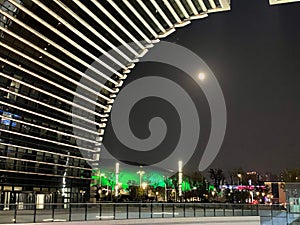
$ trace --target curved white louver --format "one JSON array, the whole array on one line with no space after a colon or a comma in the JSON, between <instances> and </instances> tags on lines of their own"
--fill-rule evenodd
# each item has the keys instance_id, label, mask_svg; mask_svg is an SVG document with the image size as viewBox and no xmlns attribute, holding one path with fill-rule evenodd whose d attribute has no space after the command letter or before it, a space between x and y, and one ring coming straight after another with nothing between
<instances>
[{"instance_id":1,"label":"curved white louver","mask_svg":"<svg viewBox=\"0 0 300 225\"><path fill-rule=\"evenodd\" d=\"M1 85L0 90L7 96L1 103L3 110L18 112L26 117L37 118L27 122L13 118L11 119L21 130L0 128L1 132L15 139L22 138L42 141L45 145L49 144L57 146L64 152L64 147L68 147L65 151L66 157L71 148L91 152L82 158L98 161L100 152L99 142L102 141L106 125L106 119L117 94L128 74L135 64L156 43L173 32L179 27L187 25L194 19L206 18L208 13L229 10L230 6L228 0L198 0L170 1L166 0L132 1L88 1L4 0L1 5L0 14L0 31L1 35L0 46L3 53L0 57L2 68L0 76L9 85ZM99 127L98 132L91 131L81 124L88 123ZM83 110L82 115L75 115L69 110L73 107ZM70 132L74 128L84 131L86 136ZM25 126L30 130L39 129L40 136L26 131ZM97 107L95 111L86 108L84 104L93 104ZM74 88L79 87L89 94L77 93ZM70 117L76 117L80 124L70 123ZM96 78L85 73L86 68L98 76ZM85 112L96 117L96 121L86 116ZM49 133L56 138L48 139L45 133ZM31 149L46 151L43 147L39 148L35 146ZM71 102L74 96L81 100L77 102ZM61 135L65 138L67 143L61 143ZM73 139L80 142L80 147L76 146ZM86 84L79 81L80 79L86 79ZM97 62L99 66L93 66L92 62ZM99 59L100 55L104 56L106 60ZM50 119L56 125L49 124ZM125 46L120 50L119 45Z\"/></svg>"}]
</instances>

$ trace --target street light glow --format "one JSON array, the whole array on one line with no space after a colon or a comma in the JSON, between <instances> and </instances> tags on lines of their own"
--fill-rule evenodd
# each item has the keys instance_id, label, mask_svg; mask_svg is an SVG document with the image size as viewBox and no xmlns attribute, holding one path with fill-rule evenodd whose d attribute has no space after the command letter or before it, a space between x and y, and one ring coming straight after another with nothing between
<instances>
[{"instance_id":1,"label":"street light glow","mask_svg":"<svg viewBox=\"0 0 300 225\"><path fill-rule=\"evenodd\" d=\"M142 188L145 189L146 189L147 185L147 183L145 182L142 183Z\"/></svg>"},{"instance_id":2,"label":"street light glow","mask_svg":"<svg viewBox=\"0 0 300 225\"><path fill-rule=\"evenodd\" d=\"M198 77L200 80L204 80L205 78L205 74L201 72L202 73L199 73Z\"/></svg>"},{"instance_id":3,"label":"street light glow","mask_svg":"<svg viewBox=\"0 0 300 225\"><path fill-rule=\"evenodd\" d=\"M137 172L139 175L139 183L141 189L142 186L142 175L146 172L144 171L140 170ZM142 168L141 166L140 168Z\"/></svg>"}]
</instances>

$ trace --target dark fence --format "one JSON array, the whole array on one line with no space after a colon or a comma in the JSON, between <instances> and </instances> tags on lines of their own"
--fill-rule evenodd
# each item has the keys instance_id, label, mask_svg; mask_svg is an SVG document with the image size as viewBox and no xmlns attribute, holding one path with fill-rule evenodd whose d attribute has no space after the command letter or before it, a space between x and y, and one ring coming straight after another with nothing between
<instances>
[{"instance_id":1,"label":"dark fence","mask_svg":"<svg viewBox=\"0 0 300 225\"><path fill-rule=\"evenodd\" d=\"M65 204L10 204L9 207L4 208L4 205L0 205L0 223L28 223L43 222L84 221L107 220L133 219L148 218L192 217L212 217L235 216L260 216L263 224L281 224L298 225L297 220L300 214L290 214L285 209L278 205L258 205L236 204L204 203L94 203L67 203Z\"/></svg>"}]
</instances>

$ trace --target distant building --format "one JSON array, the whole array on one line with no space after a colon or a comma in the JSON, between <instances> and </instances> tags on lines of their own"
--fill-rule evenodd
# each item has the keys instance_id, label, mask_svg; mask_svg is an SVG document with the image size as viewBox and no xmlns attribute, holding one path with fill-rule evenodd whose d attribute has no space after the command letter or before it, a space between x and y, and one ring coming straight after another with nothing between
<instances>
[{"instance_id":1,"label":"distant building","mask_svg":"<svg viewBox=\"0 0 300 225\"><path fill-rule=\"evenodd\" d=\"M249 185L255 185L259 183L259 176L257 172L255 171L248 171L250 172L246 172L246 176L247 182Z\"/></svg>"},{"instance_id":2,"label":"distant building","mask_svg":"<svg viewBox=\"0 0 300 225\"><path fill-rule=\"evenodd\" d=\"M285 182L284 188L286 192L286 202L288 203L289 211L295 213L300 213L300 184L299 182L291 183L287 182L286 184Z\"/></svg>"},{"instance_id":3,"label":"distant building","mask_svg":"<svg viewBox=\"0 0 300 225\"><path fill-rule=\"evenodd\" d=\"M264 182L265 186L269 189L269 193L266 197L269 202L274 204L278 204L285 203L286 201L286 195L284 187L284 183L280 182Z\"/></svg>"}]
</instances>

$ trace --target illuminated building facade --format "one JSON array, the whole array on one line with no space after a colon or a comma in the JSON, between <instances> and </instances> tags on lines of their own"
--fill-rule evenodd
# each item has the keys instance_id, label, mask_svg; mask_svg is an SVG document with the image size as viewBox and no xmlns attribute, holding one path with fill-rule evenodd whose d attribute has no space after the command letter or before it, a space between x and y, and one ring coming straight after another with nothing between
<instances>
[{"instance_id":1,"label":"illuminated building facade","mask_svg":"<svg viewBox=\"0 0 300 225\"><path fill-rule=\"evenodd\" d=\"M0 147L0 204L21 202L30 203L37 201L41 203L60 202L83 202L95 199L95 192L89 190L92 179L92 166L97 166L100 155L100 148L106 122L114 99L131 68L154 44L180 27L187 25L194 19L207 17L208 13L229 10L230 6L228 0L140 1L90 1L0 0L0 7L0 130L1 134ZM94 111L88 110L87 104L94 105ZM89 129L91 125L96 127L95 131ZM88 73L87 69L91 70L96 76ZM90 66L95 61L97 66ZM78 86L83 90L78 92ZM117 48L120 44L124 48Z\"/></svg>"},{"instance_id":2,"label":"illuminated building facade","mask_svg":"<svg viewBox=\"0 0 300 225\"><path fill-rule=\"evenodd\" d=\"M300 183L296 182L292 183L290 182L288 182L284 184L284 188L286 193L286 202L288 203L289 211L289 212L294 213L299 213L300 211Z\"/></svg>"}]
</instances>

